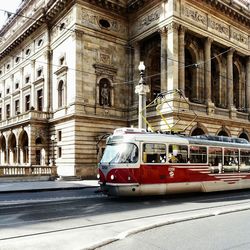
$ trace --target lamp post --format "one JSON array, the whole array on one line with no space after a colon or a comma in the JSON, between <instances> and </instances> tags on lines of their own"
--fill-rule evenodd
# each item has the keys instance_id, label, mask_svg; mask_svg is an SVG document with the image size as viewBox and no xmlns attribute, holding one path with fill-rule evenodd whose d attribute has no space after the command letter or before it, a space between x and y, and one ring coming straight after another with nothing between
<instances>
[{"instance_id":1,"label":"lamp post","mask_svg":"<svg viewBox=\"0 0 250 250\"><path fill-rule=\"evenodd\" d=\"M54 151L54 146L55 136L53 135L51 136L52 146L52 166L55 166Z\"/></svg>"},{"instance_id":2,"label":"lamp post","mask_svg":"<svg viewBox=\"0 0 250 250\"><path fill-rule=\"evenodd\" d=\"M135 93L137 93L139 97L138 112L138 128L141 128L146 129L146 123L144 119L146 118L146 95L150 90L148 84L147 86L144 78L145 70L145 66L143 61L141 61L138 67L138 68L140 72L140 77L139 84L136 86Z\"/></svg>"}]
</instances>

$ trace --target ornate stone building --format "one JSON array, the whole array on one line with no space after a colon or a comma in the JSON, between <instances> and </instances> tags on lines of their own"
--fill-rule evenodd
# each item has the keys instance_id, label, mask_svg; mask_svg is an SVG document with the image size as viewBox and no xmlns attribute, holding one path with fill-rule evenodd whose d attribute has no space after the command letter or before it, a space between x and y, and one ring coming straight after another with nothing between
<instances>
[{"instance_id":1,"label":"ornate stone building","mask_svg":"<svg viewBox=\"0 0 250 250\"><path fill-rule=\"evenodd\" d=\"M80 176L86 178L95 175L96 166L105 145L106 136L119 126L137 126L138 100L135 89L139 79L138 65L140 61L144 61L146 68L146 82L151 89L147 97L148 102L152 101L159 93L176 89L182 90L186 97L185 110L177 117L175 109L170 112L162 110L169 119L175 120L181 118L180 127L192 121L184 133L193 135L202 133L250 138L250 5L248 0L81 0L24 0L15 14L10 17L0 32L0 156L0 176L36 176L53 174L53 166L57 166L57 171L60 176ZM147 113L149 122L156 128L164 130L161 117L152 107ZM194 122L192 115L193 110L198 114ZM175 107L175 97L171 103Z\"/></svg>"}]
</instances>

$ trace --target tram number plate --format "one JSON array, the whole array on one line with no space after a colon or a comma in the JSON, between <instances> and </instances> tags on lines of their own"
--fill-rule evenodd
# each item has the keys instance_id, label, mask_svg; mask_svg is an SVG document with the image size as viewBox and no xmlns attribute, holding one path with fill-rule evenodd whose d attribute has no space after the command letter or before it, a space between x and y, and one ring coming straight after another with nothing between
<instances>
[{"instance_id":1,"label":"tram number plate","mask_svg":"<svg viewBox=\"0 0 250 250\"><path fill-rule=\"evenodd\" d=\"M108 166L103 166L101 167L103 170L107 170L108 168Z\"/></svg>"}]
</instances>

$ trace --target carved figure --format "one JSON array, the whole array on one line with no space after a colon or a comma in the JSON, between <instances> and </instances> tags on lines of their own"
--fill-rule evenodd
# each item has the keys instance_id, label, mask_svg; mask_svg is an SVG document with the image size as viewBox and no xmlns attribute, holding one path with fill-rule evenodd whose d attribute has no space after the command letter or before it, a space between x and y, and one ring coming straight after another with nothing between
<instances>
[{"instance_id":1,"label":"carved figure","mask_svg":"<svg viewBox=\"0 0 250 250\"><path fill-rule=\"evenodd\" d=\"M110 102L109 97L109 90L107 82L106 84L105 82L101 90L101 105L108 106L109 106Z\"/></svg>"}]
</instances>

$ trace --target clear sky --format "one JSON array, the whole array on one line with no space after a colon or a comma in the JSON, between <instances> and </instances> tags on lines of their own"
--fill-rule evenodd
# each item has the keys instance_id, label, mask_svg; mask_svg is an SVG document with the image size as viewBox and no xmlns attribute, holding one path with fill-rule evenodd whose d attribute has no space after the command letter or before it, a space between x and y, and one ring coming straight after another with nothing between
<instances>
[{"instance_id":1,"label":"clear sky","mask_svg":"<svg viewBox=\"0 0 250 250\"><path fill-rule=\"evenodd\" d=\"M15 13L18 8L19 5L21 4L22 0L5 0L3 1L3 0L1 1L0 12L0 28L2 27L7 20L7 15L5 11L15 12L13 13Z\"/></svg>"}]
</instances>

